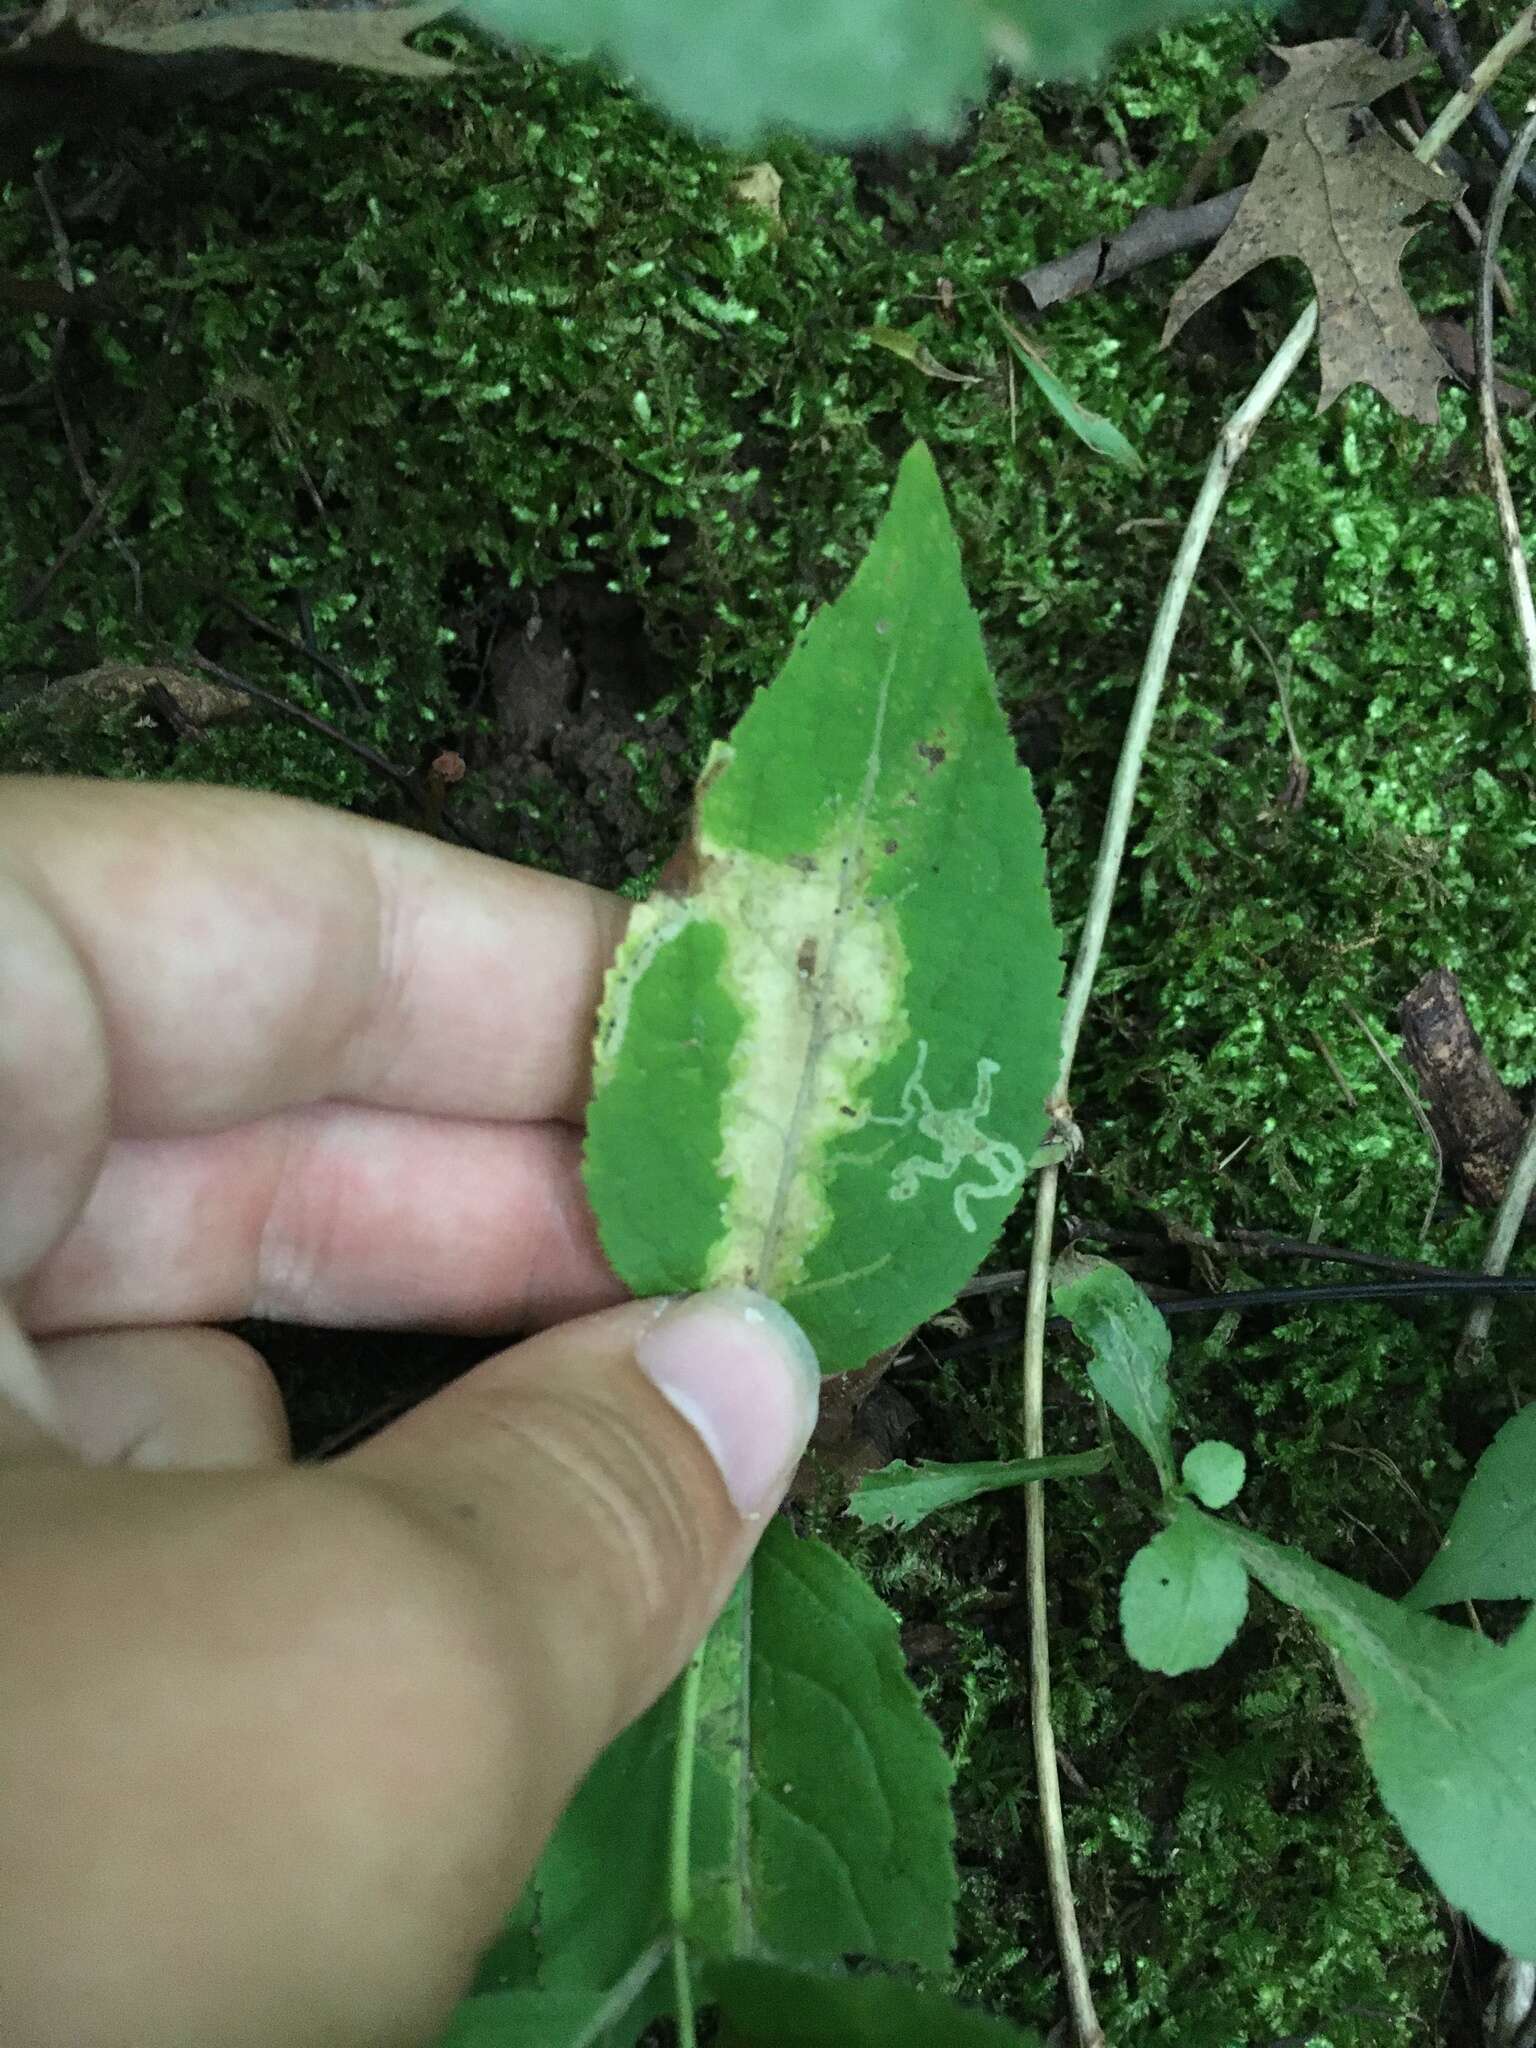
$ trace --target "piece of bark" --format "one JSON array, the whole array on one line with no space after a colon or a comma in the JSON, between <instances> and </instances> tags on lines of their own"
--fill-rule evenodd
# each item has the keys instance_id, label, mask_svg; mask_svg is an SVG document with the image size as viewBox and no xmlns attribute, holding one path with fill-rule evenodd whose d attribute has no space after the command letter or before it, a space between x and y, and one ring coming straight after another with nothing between
<instances>
[{"instance_id":1,"label":"piece of bark","mask_svg":"<svg viewBox=\"0 0 1536 2048\"><path fill-rule=\"evenodd\" d=\"M1113 282L1178 252L1211 245L1226 231L1249 187L1241 184L1228 191L1187 206L1172 209L1154 206L1143 209L1119 235L1092 239L1063 256L1037 266L1015 280L1013 289L1022 296L1029 310L1035 313Z\"/></svg>"},{"instance_id":2,"label":"piece of bark","mask_svg":"<svg viewBox=\"0 0 1536 2048\"><path fill-rule=\"evenodd\" d=\"M253 714L250 701L233 689L166 664L145 665L109 661L93 669L48 685L48 696L55 713L68 718L141 703L158 695L174 707L176 718L195 730L248 720Z\"/></svg>"},{"instance_id":3,"label":"piece of bark","mask_svg":"<svg viewBox=\"0 0 1536 2048\"><path fill-rule=\"evenodd\" d=\"M1521 1142L1524 1120L1520 1108L1496 1072L1465 1009L1457 976L1447 969L1435 969L1423 976L1401 1004L1398 1021L1406 1055L1424 1091L1429 1116L1447 1165L1456 1172L1465 1199L1476 1208L1492 1208L1499 1202Z\"/></svg>"}]
</instances>

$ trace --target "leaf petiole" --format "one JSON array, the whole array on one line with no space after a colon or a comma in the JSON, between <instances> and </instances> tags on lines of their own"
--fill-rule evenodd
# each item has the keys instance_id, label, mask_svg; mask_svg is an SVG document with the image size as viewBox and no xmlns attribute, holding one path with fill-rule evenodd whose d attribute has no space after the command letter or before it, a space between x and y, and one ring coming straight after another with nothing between
<instances>
[{"instance_id":1,"label":"leaf petiole","mask_svg":"<svg viewBox=\"0 0 1536 2048\"><path fill-rule=\"evenodd\" d=\"M689 1662L681 1682L672 1786L668 1854L668 1905L673 1934L671 1950L679 2048L696 2048L696 2025L686 1932L692 1909L691 1841L697 1738L706 1643L701 1643Z\"/></svg>"}]
</instances>

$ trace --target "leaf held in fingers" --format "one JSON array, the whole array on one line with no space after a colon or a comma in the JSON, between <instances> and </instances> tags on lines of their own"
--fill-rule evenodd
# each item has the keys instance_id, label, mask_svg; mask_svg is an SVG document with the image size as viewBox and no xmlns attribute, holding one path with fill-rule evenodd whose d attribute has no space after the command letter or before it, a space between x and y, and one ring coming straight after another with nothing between
<instances>
[{"instance_id":1,"label":"leaf held in fingers","mask_svg":"<svg viewBox=\"0 0 1536 2048\"><path fill-rule=\"evenodd\" d=\"M1532 1883L1532 1845L1536 1838L1536 1624L1528 1617L1506 1645L1406 1608L1306 1558L1222 1520L1208 1525L1276 1598L1301 1612L1329 1646L1352 1681L1347 1693L1363 1747L1383 1800L1441 1892L1491 1940L1520 1956L1536 1955L1536 1887Z\"/></svg>"},{"instance_id":2,"label":"leaf held in fingers","mask_svg":"<svg viewBox=\"0 0 1536 2048\"><path fill-rule=\"evenodd\" d=\"M1129 1654L1144 1668L1174 1676L1213 1664L1233 1641L1247 1613L1248 1579L1241 1560L1225 1546L1202 1515L1182 1506L1169 1525L1134 1555L1123 1577L1120 1604L1122 1630Z\"/></svg>"},{"instance_id":3,"label":"leaf held in fingers","mask_svg":"<svg viewBox=\"0 0 1536 2048\"><path fill-rule=\"evenodd\" d=\"M934 1513L992 1493L1050 1479L1085 1478L1104 1471L1108 1453L1096 1450L1027 1459L951 1464L922 1461L915 1467L899 1460L863 1478L849 1500L848 1513L863 1524L908 1532Z\"/></svg>"},{"instance_id":4,"label":"leaf held in fingers","mask_svg":"<svg viewBox=\"0 0 1536 2048\"><path fill-rule=\"evenodd\" d=\"M1351 384L1368 382L1404 415L1433 425L1439 418L1438 387L1448 370L1400 281L1400 259L1418 224L1404 224L1426 204L1450 204L1461 192L1457 181L1417 161L1360 111L1423 68L1421 54L1388 60L1352 37L1280 50L1289 75L1232 119L1219 141L1225 149L1245 134L1263 134L1268 143L1259 168L1231 224L1204 263L1173 297L1164 333L1165 345L1196 311L1263 262L1282 256L1297 258L1310 270L1318 301L1321 366L1320 412Z\"/></svg>"},{"instance_id":5,"label":"leaf held in fingers","mask_svg":"<svg viewBox=\"0 0 1536 2048\"><path fill-rule=\"evenodd\" d=\"M722 2013L722 2048L1041 2048L1038 2035L956 2004L944 1996L885 1976L812 1974L768 1962L743 1960L712 1965L706 1972L706 1991Z\"/></svg>"},{"instance_id":6,"label":"leaf held in fingers","mask_svg":"<svg viewBox=\"0 0 1536 2048\"><path fill-rule=\"evenodd\" d=\"M1171 1436L1172 1398L1166 1373L1172 1345L1165 1320L1128 1275L1108 1261L1067 1252L1057 1261L1052 1280L1053 1301L1092 1353L1087 1369L1092 1386L1152 1459L1165 1493L1174 1490L1174 1470Z\"/></svg>"},{"instance_id":7,"label":"leaf held in fingers","mask_svg":"<svg viewBox=\"0 0 1536 2048\"><path fill-rule=\"evenodd\" d=\"M1144 473L1143 460L1122 432L1111 421L1085 407L1027 343L1014 325L999 315L999 320L1012 352L1045 399L1069 430L1096 454L1133 475Z\"/></svg>"},{"instance_id":8,"label":"leaf held in fingers","mask_svg":"<svg viewBox=\"0 0 1536 2048\"><path fill-rule=\"evenodd\" d=\"M1443 1545L1405 1601L1414 1608L1426 1608L1471 1599L1536 1599L1536 1403L1531 1403L1504 1424L1479 1463L1457 1507Z\"/></svg>"},{"instance_id":9,"label":"leaf held in fingers","mask_svg":"<svg viewBox=\"0 0 1536 2048\"><path fill-rule=\"evenodd\" d=\"M1188 1491L1207 1509L1219 1510L1229 1505L1241 1490L1246 1474L1246 1463L1243 1453L1233 1445L1219 1440L1205 1440L1195 1445L1184 1457L1181 1476Z\"/></svg>"},{"instance_id":10,"label":"leaf held in fingers","mask_svg":"<svg viewBox=\"0 0 1536 2048\"><path fill-rule=\"evenodd\" d=\"M921 445L904 460L889 512L848 591L813 619L776 682L758 695L727 741L712 748L698 791L691 841L668 884L637 909L607 981L598 1032L585 1175L605 1252L626 1284L643 1296L746 1283L782 1300L806 1329L827 1372L858 1367L951 1299L996 1242L1048 1123L1044 1104L1058 1061L1060 956L1045 889L1041 820L990 678L938 478Z\"/></svg>"}]
</instances>

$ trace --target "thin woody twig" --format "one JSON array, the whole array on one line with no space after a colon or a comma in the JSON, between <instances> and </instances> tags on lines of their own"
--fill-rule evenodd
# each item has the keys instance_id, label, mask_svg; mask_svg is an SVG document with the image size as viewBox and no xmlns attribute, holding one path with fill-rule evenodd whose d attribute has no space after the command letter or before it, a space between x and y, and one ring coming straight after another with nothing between
<instances>
[{"instance_id":1,"label":"thin woody twig","mask_svg":"<svg viewBox=\"0 0 1536 2048\"><path fill-rule=\"evenodd\" d=\"M1477 379L1485 455L1495 498L1513 604L1531 692L1530 712L1536 718L1536 615L1524 545L1504 455L1499 423L1492 336L1493 315L1492 296L1497 250L1514 184L1536 141L1535 114L1525 124L1507 160L1489 208L1479 267L1476 333Z\"/></svg>"},{"instance_id":2,"label":"thin woody twig","mask_svg":"<svg viewBox=\"0 0 1536 2048\"><path fill-rule=\"evenodd\" d=\"M1482 1273L1489 1278L1502 1278L1536 1188L1536 1114L1530 1120L1491 1230L1482 1265ZM1459 1370L1466 1373L1475 1367L1486 1345L1492 1322L1494 1296L1488 1294L1479 1298L1471 1310L1458 1347L1456 1361Z\"/></svg>"},{"instance_id":3,"label":"thin woody twig","mask_svg":"<svg viewBox=\"0 0 1536 2048\"><path fill-rule=\"evenodd\" d=\"M430 823L476 851L484 851L477 838L441 812L434 819L431 805L412 774L396 765L366 742L357 740L327 719L195 652L185 658L188 664L281 715L312 730L351 753L402 790Z\"/></svg>"},{"instance_id":4,"label":"thin woody twig","mask_svg":"<svg viewBox=\"0 0 1536 2048\"><path fill-rule=\"evenodd\" d=\"M256 632L285 651L310 663L345 690L355 711L364 716L370 715L356 681L342 665L326 655L316 646L290 635L261 616L229 592L222 592L219 599Z\"/></svg>"},{"instance_id":5,"label":"thin woody twig","mask_svg":"<svg viewBox=\"0 0 1536 2048\"><path fill-rule=\"evenodd\" d=\"M1096 237L1062 256L1036 266L1014 280L1013 289L1023 296L1034 313L1114 282L1171 255L1213 243L1225 232L1249 188L1245 183L1208 199L1175 208L1146 207L1117 235Z\"/></svg>"},{"instance_id":6,"label":"thin woody twig","mask_svg":"<svg viewBox=\"0 0 1536 2048\"><path fill-rule=\"evenodd\" d=\"M1467 89L1476 75L1470 71L1457 26L1444 0L1406 0L1419 33L1439 65L1447 82L1461 92ZM1480 91L1470 107L1470 119L1498 164L1506 165L1515 143L1496 110ZM1536 174L1516 168L1523 197L1536 205Z\"/></svg>"}]
</instances>

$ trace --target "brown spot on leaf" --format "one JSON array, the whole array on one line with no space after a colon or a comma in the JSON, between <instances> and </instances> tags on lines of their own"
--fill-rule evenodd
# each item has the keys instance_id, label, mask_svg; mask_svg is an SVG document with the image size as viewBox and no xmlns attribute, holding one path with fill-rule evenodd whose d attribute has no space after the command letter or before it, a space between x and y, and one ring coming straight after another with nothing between
<instances>
[{"instance_id":1,"label":"brown spot on leaf","mask_svg":"<svg viewBox=\"0 0 1536 2048\"><path fill-rule=\"evenodd\" d=\"M931 772L947 759L947 750L936 742L923 741L918 743L916 751L927 764Z\"/></svg>"},{"instance_id":2,"label":"brown spot on leaf","mask_svg":"<svg viewBox=\"0 0 1536 2048\"><path fill-rule=\"evenodd\" d=\"M883 845L883 852L888 856L893 856L899 849L899 842L894 839L887 839Z\"/></svg>"},{"instance_id":3,"label":"brown spot on leaf","mask_svg":"<svg viewBox=\"0 0 1536 2048\"><path fill-rule=\"evenodd\" d=\"M807 937L800 944L796 959L797 970L802 978L809 980L816 971L818 952L817 942L814 937Z\"/></svg>"}]
</instances>

